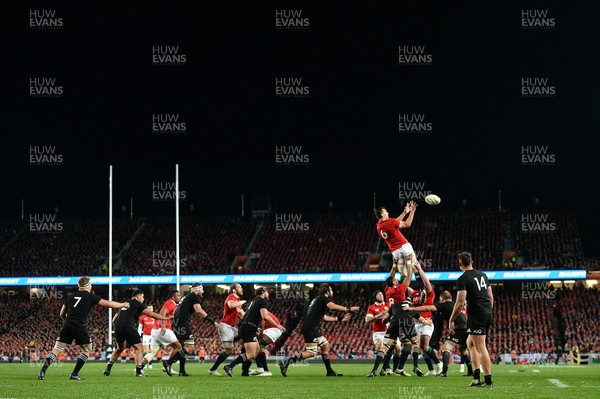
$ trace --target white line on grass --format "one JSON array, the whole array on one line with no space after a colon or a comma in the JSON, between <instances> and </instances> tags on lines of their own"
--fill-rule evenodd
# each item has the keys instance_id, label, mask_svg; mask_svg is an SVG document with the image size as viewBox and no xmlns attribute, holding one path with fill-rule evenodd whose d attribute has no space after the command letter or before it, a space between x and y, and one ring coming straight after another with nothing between
<instances>
[{"instance_id":1,"label":"white line on grass","mask_svg":"<svg viewBox=\"0 0 600 399\"><path fill-rule=\"evenodd\" d=\"M569 386L565 384L564 383L557 379L549 379L547 380L556 386L556 387L561 388L566 388Z\"/></svg>"}]
</instances>

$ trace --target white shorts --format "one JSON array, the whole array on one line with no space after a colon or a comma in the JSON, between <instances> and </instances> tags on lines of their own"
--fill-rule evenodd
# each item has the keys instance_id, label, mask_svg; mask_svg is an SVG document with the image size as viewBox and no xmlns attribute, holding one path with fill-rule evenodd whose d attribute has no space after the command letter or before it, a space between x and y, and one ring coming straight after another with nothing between
<instances>
[{"instance_id":1,"label":"white shorts","mask_svg":"<svg viewBox=\"0 0 600 399\"><path fill-rule=\"evenodd\" d=\"M156 346L166 346L178 341L174 333L171 329L166 329L164 335L160 335L161 329L153 329L151 335L151 345Z\"/></svg>"},{"instance_id":2,"label":"white shorts","mask_svg":"<svg viewBox=\"0 0 600 399\"><path fill-rule=\"evenodd\" d=\"M238 334L238 329L225 323L221 322L220 321L218 331L221 342L233 342L234 337Z\"/></svg>"},{"instance_id":3,"label":"white shorts","mask_svg":"<svg viewBox=\"0 0 600 399\"><path fill-rule=\"evenodd\" d=\"M151 335L143 335L142 338L142 344L145 345L151 345Z\"/></svg>"},{"instance_id":4,"label":"white shorts","mask_svg":"<svg viewBox=\"0 0 600 399\"><path fill-rule=\"evenodd\" d=\"M400 248L396 250L392 253L394 263L398 263L399 259L403 261L406 257L408 257L415 253L411 244L407 242Z\"/></svg>"},{"instance_id":5,"label":"white shorts","mask_svg":"<svg viewBox=\"0 0 600 399\"><path fill-rule=\"evenodd\" d=\"M423 335L431 337L434 330L434 326L432 325L422 324L416 323L415 325L415 329L419 337Z\"/></svg>"},{"instance_id":6,"label":"white shorts","mask_svg":"<svg viewBox=\"0 0 600 399\"><path fill-rule=\"evenodd\" d=\"M278 340L277 339L281 336L282 332L282 331L277 328L269 328L265 330L263 330L263 334L269 337L273 343L274 342Z\"/></svg>"},{"instance_id":7,"label":"white shorts","mask_svg":"<svg viewBox=\"0 0 600 399\"><path fill-rule=\"evenodd\" d=\"M375 345L382 344L386 332L384 331L382 332L373 332L372 334L373 342Z\"/></svg>"}]
</instances>

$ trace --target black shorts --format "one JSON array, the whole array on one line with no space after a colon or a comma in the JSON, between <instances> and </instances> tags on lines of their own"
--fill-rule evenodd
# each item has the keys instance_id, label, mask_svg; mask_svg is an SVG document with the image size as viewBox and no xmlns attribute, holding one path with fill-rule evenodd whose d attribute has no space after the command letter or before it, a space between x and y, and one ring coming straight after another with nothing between
<instances>
[{"instance_id":1,"label":"black shorts","mask_svg":"<svg viewBox=\"0 0 600 399\"><path fill-rule=\"evenodd\" d=\"M122 343L126 341L131 347L142 342L140 335L135 328L122 328L115 331L115 339L117 343Z\"/></svg>"},{"instance_id":2,"label":"black shorts","mask_svg":"<svg viewBox=\"0 0 600 399\"><path fill-rule=\"evenodd\" d=\"M301 332L304 338L305 343L317 343L318 338L323 336L322 332L316 326L308 325L304 325L304 323L301 327Z\"/></svg>"},{"instance_id":3,"label":"black shorts","mask_svg":"<svg viewBox=\"0 0 600 399\"><path fill-rule=\"evenodd\" d=\"M178 340L178 341L182 342L189 341L194 341L194 336L192 332L192 330L189 324L187 323L181 323L181 325L173 323L172 325L172 329L176 336Z\"/></svg>"},{"instance_id":4,"label":"black shorts","mask_svg":"<svg viewBox=\"0 0 600 399\"><path fill-rule=\"evenodd\" d=\"M240 324L239 329L238 331L243 343L258 342L257 333L257 326L249 324Z\"/></svg>"},{"instance_id":5,"label":"black shorts","mask_svg":"<svg viewBox=\"0 0 600 399\"><path fill-rule=\"evenodd\" d=\"M451 334L446 337L446 340L450 341L458 345L465 346L468 344L466 343L468 336L467 329L455 329L455 333Z\"/></svg>"},{"instance_id":6,"label":"black shorts","mask_svg":"<svg viewBox=\"0 0 600 399\"><path fill-rule=\"evenodd\" d=\"M59 333L58 341L64 343L71 344L74 339L77 345L83 345L91 343L91 339L87 332L87 328L82 326L78 326L65 321Z\"/></svg>"},{"instance_id":7,"label":"black shorts","mask_svg":"<svg viewBox=\"0 0 600 399\"><path fill-rule=\"evenodd\" d=\"M470 313L468 316L467 329L467 333L471 335L487 335L491 325L492 316L490 311L490 313L480 313L474 314Z\"/></svg>"},{"instance_id":8,"label":"black shorts","mask_svg":"<svg viewBox=\"0 0 600 399\"><path fill-rule=\"evenodd\" d=\"M409 340L417 335L416 332L413 321L406 319L402 319L400 320L392 320L389 325L384 336L384 339L390 339L395 341L396 339L400 338L401 340L405 339L409 339Z\"/></svg>"}]
</instances>

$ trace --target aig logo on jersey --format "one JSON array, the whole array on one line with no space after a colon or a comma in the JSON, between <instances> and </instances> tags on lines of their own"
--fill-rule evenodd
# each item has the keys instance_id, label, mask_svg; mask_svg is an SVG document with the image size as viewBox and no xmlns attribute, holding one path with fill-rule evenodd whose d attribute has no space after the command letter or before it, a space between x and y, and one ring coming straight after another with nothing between
<instances>
[{"instance_id":1,"label":"aig logo on jersey","mask_svg":"<svg viewBox=\"0 0 600 399\"><path fill-rule=\"evenodd\" d=\"M483 330L481 329L476 329L472 330L469 328L468 327L467 332L468 334L472 334L477 335L477 334L481 335L483 332Z\"/></svg>"}]
</instances>

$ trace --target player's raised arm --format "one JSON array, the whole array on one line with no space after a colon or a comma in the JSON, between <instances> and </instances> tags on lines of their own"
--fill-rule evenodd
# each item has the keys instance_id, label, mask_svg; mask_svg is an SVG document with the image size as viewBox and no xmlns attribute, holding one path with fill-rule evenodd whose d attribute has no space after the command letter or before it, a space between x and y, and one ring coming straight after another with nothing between
<instances>
[{"instance_id":1,"label":"player's raised arm","mask_svg":"<svg viewBox=\"0 0 600 399\"><path fill-rule=\"evenodd\" d=\"M403 220L407 214L409 214L411 209L410 207L410 203L406 203L405 206L404 210L396 219L400 221L401 225L403 221Z\"/></svg>"},{"instance_id":2,"label":"player's raised arm","mask_svg":"<svg viewBox=\"0 0 600 399\"><path fill-rule=\"evenodd\" d=\"M423 270L419 262L415 261L414 263L416 267L423 282L423 285L427 293L432 292L433 288L426 274Z\"/></svg>"},{"instance_id":3,"label":"player's raised arm","mask_svg":"<svg viewBox=\"0 0 600 399\"><path fill-rule=\"evenodd\" d=\"M129 303L127 302L118 302L101 299L97 304L103 307L109 307L114 309L123 308L129 308Z\"/></svg>"},{"instance_id":4,"label":"player's raised arm","mask_svg":"<svg viewBox=\"0 0 600 399\"><path fill-rule=\"evenodd\" d=\"M399 228L401 229L410 227L412 224L415 215L417 204L413 201L412 201L406 205L409 207L409 214L408 218L404 221L401 221Z\"/></svg>"}]
</instances>

